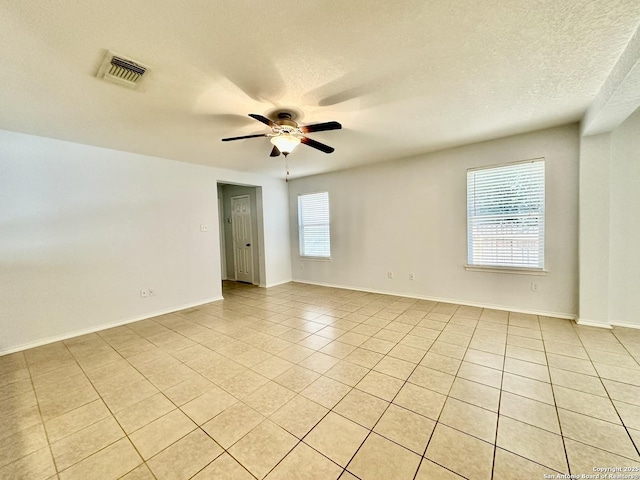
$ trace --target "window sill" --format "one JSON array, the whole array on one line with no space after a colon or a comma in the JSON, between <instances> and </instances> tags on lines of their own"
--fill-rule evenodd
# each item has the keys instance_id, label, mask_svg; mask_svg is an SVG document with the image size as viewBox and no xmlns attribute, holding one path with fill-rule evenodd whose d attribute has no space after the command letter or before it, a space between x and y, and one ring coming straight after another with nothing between
<instances>
[{"instance_id":1,"label":"window sill","mask_svg":"<svg viewBox=\"0 0 640 480\"><path fill-rule=\"evenodd\" d=\"M543 276L548 273L543 269L530 268L508 267L490 266L472 265L468 265L464 265L465 270L470 271L476 271L490 273L498 273L515 274L524 275Z\"/></svg>"},{"instance_id":2,"label":"window sill","mask_svg":"<svg viewBox=\"0 0 640 480\"><path fill-rule=\"evenodd\" d=\"M318 261L323 262L331 262L333 258L329 257L321 257L303 256L299 256L299 259L302 260Z\"/></svg>"}]
</instances>

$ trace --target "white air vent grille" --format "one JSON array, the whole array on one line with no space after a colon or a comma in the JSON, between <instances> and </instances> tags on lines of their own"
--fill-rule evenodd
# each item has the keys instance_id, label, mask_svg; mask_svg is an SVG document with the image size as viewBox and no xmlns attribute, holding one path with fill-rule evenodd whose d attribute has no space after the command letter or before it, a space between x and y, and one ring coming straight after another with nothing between
<instances>
[{"instance_id":1,"label":"white air vent grille","mask_svg":"<svg viewBox=\"0 0 640 480\"><path fill-rule=\"evenodd\" d=\"M146 72L148 71L148 67L143 65L136 61L124 57L108 50L98 72L97 77L132 88L137 88Z\"/></svg>"}]
</instances>

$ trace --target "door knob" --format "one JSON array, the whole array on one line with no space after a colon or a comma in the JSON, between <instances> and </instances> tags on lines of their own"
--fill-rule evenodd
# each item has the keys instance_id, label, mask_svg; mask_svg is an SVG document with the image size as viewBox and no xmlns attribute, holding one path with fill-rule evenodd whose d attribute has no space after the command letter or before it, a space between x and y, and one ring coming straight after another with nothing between
<instances>
[{"instance_id":1,"label":"door knob","mask_svg":"<svg viewBox=\"0 0 640 480\"><path fill-rule=\"evenodd\" d=\"M250 247L251 245L252 244L248 243L247 242L246 247Z\"/></svg>"}]
</instances>

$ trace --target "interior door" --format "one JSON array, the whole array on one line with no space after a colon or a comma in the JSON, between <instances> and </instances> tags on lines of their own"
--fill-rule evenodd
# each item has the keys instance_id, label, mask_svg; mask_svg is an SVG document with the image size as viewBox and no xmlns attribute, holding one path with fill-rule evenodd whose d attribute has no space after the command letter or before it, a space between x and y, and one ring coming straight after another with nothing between
<instances>
[{"instance_id":1,"label":"interior door","mask_svg":"<svg viewBox=\"0 0 640 480\"><path fill-rule=\"evenodd\" d=\"M249 195L231 197L233 243L235 274L236 280L244 282L253 283L253 253L251 223L251 212Z\"/></svg>"}]
</instances>

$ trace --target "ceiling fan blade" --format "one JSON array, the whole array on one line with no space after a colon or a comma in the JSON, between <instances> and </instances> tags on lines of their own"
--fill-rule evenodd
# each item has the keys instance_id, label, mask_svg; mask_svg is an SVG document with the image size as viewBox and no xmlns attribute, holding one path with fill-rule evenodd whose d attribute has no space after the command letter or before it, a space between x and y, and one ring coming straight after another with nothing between
<instances>
[{"instance_id":1,"label":"ceiling fan blade","mask_svg":"<svg viewBox=\"0 0 640 480\"><path fill-rule=\"evenodd\" d=\"M302 133L308 133L322 131L341 129L342 125L336 121L328 122L310 125L303 126L299 127Z\"/></svg>"},{"instance_id":2,"label":"ceiling fan blade","mask_svg":"<svg viewBox=\"0 0 640 480\"><path fill-rule=\"evenodd\" d=\"M276 157L280 155L281 153L279 149L274 144L274 146L270 154L270 157Z\"/></svg>"},{"instance_id":3,"label":"ceiling fan blade","mask_svg":"<svg viewBox=\"0 0 640 480\"><path fill-rule=\"evenodd\" d=\"M250 135L235 137L226 138L220 139L223 141L232 141L237 140L250 138L265 137L268 135L266 134L253 134L255 135Z\"/></svg>"},{"instance_id":4,"label":"ceiling fan blade","mask_svg":"<svg viewBox=\"0 0 640 480\"><path fill-rule=\"evenodd\" d=\"M333 152L335 150L334 148L306 137L301 137L301 143L306 144L306 145L317 149L323 152L328 154Z\"/></svg>"},{"instance_id":5,"label":"ceiling fan blade","mask_svg":"<svg viewBox=\"0 0 640 480\"><path fill-rule=\"evenodd\" d=\"M267 118L261 115L257 114L249 114L249 116L271 127L277 126L274 122Z\"/></svg>"}]
</instances>

